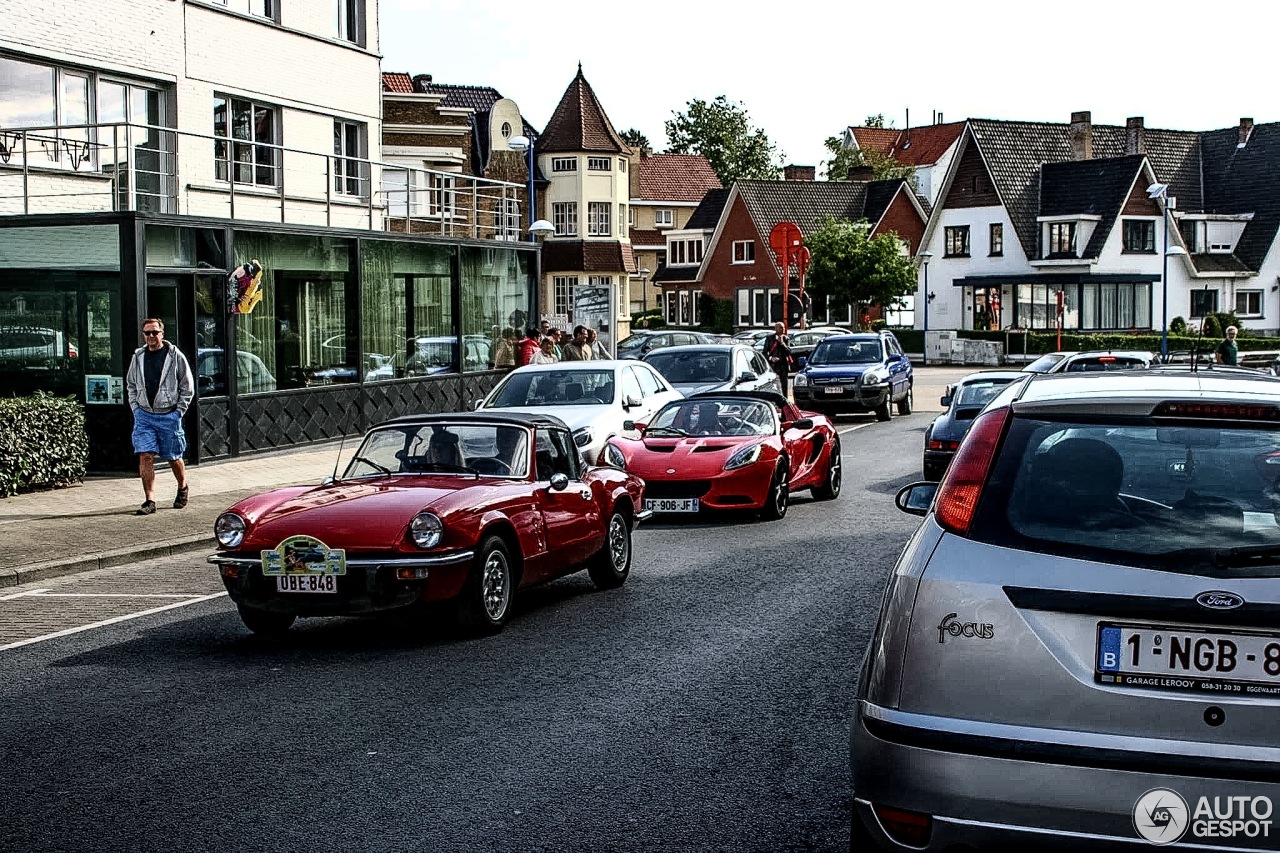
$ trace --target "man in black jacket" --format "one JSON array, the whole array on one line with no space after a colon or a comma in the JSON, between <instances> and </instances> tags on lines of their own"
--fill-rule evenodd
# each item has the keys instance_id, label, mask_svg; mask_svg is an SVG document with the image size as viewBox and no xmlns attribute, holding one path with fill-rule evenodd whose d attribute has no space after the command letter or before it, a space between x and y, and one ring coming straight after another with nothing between
<instances>
[{"instance_id":1,"label":"man in black jacket","mask_svg":"<svg viewBox=\"0 0 1280 853\"><path fill-rule=\"evenodd\" d=\"M788 395L789 374L792 361L789 338L786 332L786 327L784 323L778 321L774 326L774 332L765 338L763 351L772 369L778 377L784 397Z\"/></svg>"}]
</instances>

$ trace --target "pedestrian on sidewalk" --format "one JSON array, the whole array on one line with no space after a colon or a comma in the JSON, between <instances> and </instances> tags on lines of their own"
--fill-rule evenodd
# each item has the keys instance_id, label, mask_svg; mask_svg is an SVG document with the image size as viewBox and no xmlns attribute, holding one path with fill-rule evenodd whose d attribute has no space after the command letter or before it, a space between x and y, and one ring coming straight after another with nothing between
<instances>
[{"instance_id":1,"label":"pedestrian on sidewalk","mask_svg":"<svg viewBox=\"0 0 1280 853\"><path fill-rule=\"evenodd\" d=\"M1237 341L1238 329L1235 325L1226 327L1224 338L1216 349L1214 357L1217 364L1232 366L1238 366L1238 346Z\"/></svg>"},{"instance_id":2,"label":"pedestrian on sidewalk","mask_svg":"<svg viewBox=\"0 0 1280 853\"><path fill-rule=\"evenodd\" d=\"M154 497L155 457L170 463L178 488L172 507L182 509L188 504L189 493L183 457L187 446L182 420L195 394L194 379L188 361L178 348L164 339L164 324L160 319L148 318L141 324L145 345L134 352L126 376L127 395L133 414L132 444L139 457L139 471L146 499L135 514L148 516L156 511Z\"/></svg>"},{"instance_id":3,"label":"pedestrian on sidewalk","mask_svg":"<svg viewBox=\"0 0 1280 853\"><path fill-rule=\"evenodd\" d=\"M603 353L603 347L598 341L598 335L596 329L588 327L587 332L587 348L592 359L602 359L607 358L607 353Z\"/></svg>"},{"instance_id":4,"label":"pedestrian on sidewalk","mask_svg":"<svg viewBox=\"0 0 1280 853\"><path fill-rule=\"evenodd\" d=\"M789 377L792 360L789 337L786 333L786 327L784 323L778 321L774 326L774 332L765 338L763 347L764 353L772 369L778 377L783 395L788 396Z\"/></svg>"},{"instance_id":5,"label":"pedestrian on sidewalk","mask_svg":"<svg viewBox=\"0 0 1280 853\"><path fill-rule=\"evenodd\" d=\"M540 336L537 329L529 326L525 331L525 337L518 342L516 349L516 365L519 367L531 364L535 353L540 350Z\"/></svg>"},{"instance_id":6,"label":"pedestrian on sidewalk","mask_svg":"<svg viewBox=\"0 0 1280 853\"><path fill-rule=\"evenodd\" d=\"M553 339L550 336L541 338L540 349L533 356L530 363L535 365L544 364L554 364L559 362L560 360L556 352Z\"/></svg>"},{"instance_id":7,"label":"pedestrian on sidewalk","mask_svg":"<svg viewBox=\"0 0 1280 853\"><path fill-rule=\"evenodd\" d=\"M587 328L580 324L574 328L572 341L564 346L563 361L583 361L592 360L593 356L590 348L587 344L588 336Z\"/></svg>"}]
</instances>

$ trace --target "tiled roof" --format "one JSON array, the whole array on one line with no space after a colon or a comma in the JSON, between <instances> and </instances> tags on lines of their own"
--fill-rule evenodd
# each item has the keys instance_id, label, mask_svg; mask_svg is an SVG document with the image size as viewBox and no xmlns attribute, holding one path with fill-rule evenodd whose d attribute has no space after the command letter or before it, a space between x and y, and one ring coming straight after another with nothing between
<instances>
[{"instance_id":1,"label":"tiled roof","mask_svg":"<svg viewBox=\"0 0 1280 853\"><path fill-rule=\"evenodd\" d=\"M502 99L502 94L492 87L445 84L436 83L422 75L415 78L416 90L424 94L437 95L442 96L441 106L456 108L468 108L478 112L488 112L498 100Z\"/></svg>"},{"instance_id":2,"label":"tiled roof","mask_svg":"<svg viewBox=\"0 0 1280 853\"><path fill-rule=\"evenodd\" d=\"M1081 258L1097 258L1125 202L1144 161L1143 155L1130 155L1122 157L1045 164L1042 168L1040 196L1040 216L1053 216L1088 213L1102 217L1094 230L1089 243L1080 254Z\"/></svg>"},{"instance_id":3,"label":"tiled roof","mask_svg":"<svg viewBox=\"0 0 1280 853\"><path fill-rule=\"evenodd\" d=\"M413 81L409 74L401 72L382 72L382 84L384 92L388 92L406 94L410 94L414 92Z\"/></svg>"},{"instance_id":4,"label":"tiled roof","mask_svg":"<svg viewBox=\"0 0 1280 853\"><path fill-rule=\"evenodd\" d=\"M1212 253L1199 253L1189 256L1197 272L1207 274L1217 273L1221 274L1234 273L1243 273L1249 271L1249 267L1233 254Z\"/></svg>"},{"instance_id":5,"label":"tiled roof","mask_svg":"<svg viewBox=\"0 0 1280 853\"><path fill-rule=\"evenodd\" d=\"M885 180L868 183L863 216L869 221L874 224L882 217L897 193L901 184L901 180Z\"/></svg>"},{"instance_id":6,"label":"tiled roof","mask_svg":"<svg viewBox=\"0 0 1280 853\"><path fill-rule=\"evenodd\" d=\"M925 125L908 129L853 127L848 128L860 148L868 148L893 157L899 164L913 166L930 166L937 162L962 134L965 127L964 121L945 124Z\"/></svg>"},{"instance_id":7,"label":"tiled roof","mask_svg":"<svg viewBox=\"0 0 1280 853\"><path fill-rule=\"evenodd\" d=\"M611 123L579 66L578 71L549 120L537 147L538 153L599 152L630 154L631 150L618 134Z\"/></svg>"},{"instance_id":8,"label":"tiled roof","mask_svg":"<svg viewBox=\"0 0 1280 853\"><path fill-rule=\"evenodd\" d=\"M890 153L897 138L898 133L897 129L862 127L851 127L847 128L852 135L859 149L871 149L886 155Z\"/></svg>"},{"instance_id":9,"label":"tiled roof","mask_svg":"<svg viewBox=\"0 0 1280 853\"><path fill-rule=\"evenodd\" d=\"M729 196L730 190L725 188L708 190L684 227L690 229L713 230L717 225Z\"/></svg>"},{"instance_id":10,"label":"tiled roof","mask_svg":"<svg viewBox=\"0 0 1280 853\"><path fill-rule=\"evenodd\" d=\"M633 246L638 247L660 246L665 247L665 232L654 229L637 229L633 228L629 230L629 238Z\"/></svg>"},{"instance_id":11,"label":"tiled roof","mask_svg":"<svg viewBox=\"0 0 1280 853\"><path fill-rule=\"evenodd\" d=\"M651 280L653 284L670 283L690 283L695 282L700 268L698 264L677 266L673 267L663 264L656 272Z\"/></svg>"},{"instance_id":12,"label":"tiled roof","mask_svg":"<svg viewBox=\"0 0 1280 853\"><path fill-rule=\"evenodd\" d=\"M721 187L721 183L705 157L700 154L652 154L641 157L638 168L639 174L638 198L648 201L673 201L700 202L708 190Z\"/></svg>"},{"instance_id":13,"label":"tiled roof","mask_svg":"<svg viewBox=\"0 0 1280 853\"><path fill-rule=\"evenodd\" d=\"M549 240L542 245L542 269L544 273L561 272L609 273L629 273L634 267L634 260L630 254L630 246L614 241L589 242L579 240L571 241Z\"/></svg>"},{"instance_id":14,"label":"tiled roof","mask_svg":"<svg viewBox=\"0 0 1280 853\"><path fill-rule=\"evenodd\" d=\"M1244 148L1238 146L1239 133L1237 127L1207 132L1201 135L1206 195L1203 208L1205 212L1221 214L1253 213L1253 218L1246 225L1233 254L1251 270L1259 270L1280 229L1280 123L1255 124ZM1179 197L1178 208L1188 209ZM1195 255L1198 269L1200 255Z\"/></svg>"}]
</instances>

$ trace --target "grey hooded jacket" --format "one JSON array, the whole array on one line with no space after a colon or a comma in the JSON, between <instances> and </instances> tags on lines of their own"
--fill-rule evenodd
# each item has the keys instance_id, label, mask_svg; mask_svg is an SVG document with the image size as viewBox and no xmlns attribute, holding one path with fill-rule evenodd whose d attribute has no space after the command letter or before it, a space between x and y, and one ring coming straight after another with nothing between
<instances>
[{"instance_id":1,"label":"grey hooded jacket","mask_svg":"<svg viewBox=\"0 0 1280 853\"><path fill-rule=\"evenodd\" d=\"M171 342L165 341L164 346L167 350L158 391L154 401L148 401L147 396L143 362L146 346L141 347L134 352L126 377L127 396L132 410L140 409L155 414L163 414L176 410L184 416L194 397L195 391L193 375L187 359Z\"/></svg>"}]
</instances>

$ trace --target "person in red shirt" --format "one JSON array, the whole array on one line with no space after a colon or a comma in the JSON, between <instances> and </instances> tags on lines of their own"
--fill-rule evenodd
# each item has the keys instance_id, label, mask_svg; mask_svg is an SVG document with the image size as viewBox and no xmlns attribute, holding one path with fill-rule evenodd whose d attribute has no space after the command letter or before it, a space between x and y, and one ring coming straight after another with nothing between
<instances>
[{"instance_id":1,"label":"person in red shirt","mask_svg":"<svg viewBox=\"0 0 1280 853\"><path fill-rule=\"evenodd\" d=\"M524 366L532 363L533 356L540 348L540 336L536 328L531 327L526 330L525 337L518 342L516 350L516 361L517 367Z\"/></svg>"}]
</instances>

